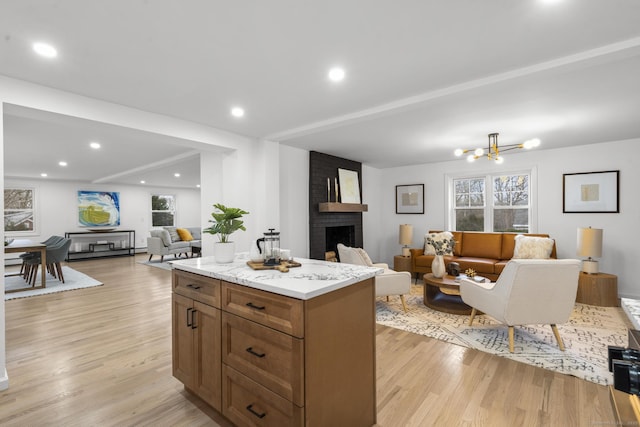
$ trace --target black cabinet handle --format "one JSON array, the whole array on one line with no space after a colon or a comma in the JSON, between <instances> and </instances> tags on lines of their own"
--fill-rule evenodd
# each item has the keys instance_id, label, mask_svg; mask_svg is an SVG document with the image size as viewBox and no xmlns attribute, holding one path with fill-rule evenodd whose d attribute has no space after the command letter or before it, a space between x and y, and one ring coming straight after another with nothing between
<instances>
[{"instance_id":1,"label":"black cabinet handle","mask_svg":"<svg viewBox=\"0 0 640 427\"><path fill-rule=\"evenodd\" d=\"M247 303L246 302L246 307L247 306L254 309L259 310L263 310L267 307L263 306L257 306L255 305L251 302Z\"/></svg>"},{"instance_id":2,"label":"black cabinet handle","mask_svg":"<svg viewBox=\"0 0 640 427\"><path fill-rule=\"evenodd\" d=\"M191 327L192 329L196 329L197 327L195 320L196 319L195 315L196 315L197 311L196 309L192 309L191 314Z\"/></svg>"},{"instance_id":3,"label":"black cabinet handle","mask_svg":"<svg viewBox=\"0 0 640 427\"><path fill-rule=\"evenodd\" d=\"M264 418L266 415L266 413L259 413L253 409L253 404L251 404L246 407L247 410L259 418Z\"/></svg>"},{"instance_id":4,"label":"black cabinet handle","mask_svg":"<svg viewBox=\"0 0 640 427\"><path fill-rule=\"evenodd\" d=\"M188 308L186 312L186 319L187 325L188 327L192 327L193 318L191 313L193 309L194 308Z\"/></svg>"},{"instance_id":5,"label":"black cabinet handle","mask_svg":"<svg viewBox=\"0 0 640 427\"><path fill-rule=\"evenodd\" d=\"M261 358L265 357L266 354L264 353L258 353L254 351L252 347L250 347L246 349L246 351L253 355L258 357Z\"/></svg>"},{"instance_id":6,"label":"black cabinet handle","mask_svg":"<svg viewBox=\"0 0 640 427\"><path fill-rule=\"evenodd\" d=\"M201 289L200 288L200 286L197 286L193 284L190 284L186 286L189 287L195 290Z\"/></svg>"}]
</instances>

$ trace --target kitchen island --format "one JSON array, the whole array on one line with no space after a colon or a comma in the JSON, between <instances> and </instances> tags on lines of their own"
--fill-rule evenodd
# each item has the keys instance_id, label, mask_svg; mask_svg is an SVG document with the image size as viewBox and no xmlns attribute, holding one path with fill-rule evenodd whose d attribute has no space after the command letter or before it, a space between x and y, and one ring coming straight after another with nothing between
<instances>
[{"instance_id":1,"label":"kitchen island","mask_svg":"<svg viewBox=\"0 0 640 427\"><path fill-rule=\"evenodd\" d=\"M375 349L375 300L374 277L382 269L306 259L295 259L303 265L285 273L275 270L252 270L240 256L230 264L217 264L212 257L173 261L172 283L173 289L173 375L183 382L188 391L198 396L236 425L313 426L339 425L370 426L376 424Z\"/></svg>"}]
</instances>

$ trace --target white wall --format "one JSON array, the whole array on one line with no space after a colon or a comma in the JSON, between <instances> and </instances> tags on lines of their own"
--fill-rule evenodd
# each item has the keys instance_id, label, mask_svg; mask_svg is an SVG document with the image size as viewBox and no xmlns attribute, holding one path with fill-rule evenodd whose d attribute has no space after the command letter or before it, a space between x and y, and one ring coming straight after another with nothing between
<instances>
[{"instance_id":1,"label":"white wall","mask_svg":"<svg viewBox=\"0 0 640 427\"><path fill-rule=\"evenodd\" d=\"M577 228L590 226L604 229L603 255L600 259L600 271L618 275L618 295L625 297L640 298L640 282L636 280L635 263L640 255L637 248L640 237L640 201L636 195L640 178L640 170L634 162L635 153L640 145L640 140L636 139L551 150L535 150L505 155L505 163L500 165L481 159L472 164L460 160L380 170L381 180L363 181L365 195L380 190L382 202L381 218L364 216L365 221L379 222L379 226L366 225L365 246L375 247L372 240L377 240L380 250L380 260L392 264L393 256L400 253L401 247L397 242L399 224L408 223L414 226L413 247L420 247L423 243L423 235L430 229L446 229L446 175L474 172L521 170L527 168L535 168L537 177L537 231L550 234L556 240L558 256L562 258L576 258ZM620 213L594 214L563 214L562 209L562 190L563 174L567 173L601 171L620 170ZM425 215L395 215L395 185L425 183Z\"/></svg>"},{"instance_id":2,"label":"white wall","mask_svg":"<svg viewBox=\"0 0 640 427\"><path fill-rule=\"evenodd\" d=\"M117 229L128 230L134 230L136 234L136 248L146 248L146 239L151 228L151 194L168 194L176 196L176 226L202 226L203 222L200 218L200 189L171 189L151 187L100 184L96 185L89 185L77 182L34 180L27 180L5 179L5 187L25 187L34 188L36 192L36 211L37 233L24 236L13 236L7 233L8 237L27 238L33 241L43 241L51 235L62 235L66 232L84 231L78 224L78 213L77 190L116 191L120 193L121 218L121 224Z\"/></svg>"}]
</instances>

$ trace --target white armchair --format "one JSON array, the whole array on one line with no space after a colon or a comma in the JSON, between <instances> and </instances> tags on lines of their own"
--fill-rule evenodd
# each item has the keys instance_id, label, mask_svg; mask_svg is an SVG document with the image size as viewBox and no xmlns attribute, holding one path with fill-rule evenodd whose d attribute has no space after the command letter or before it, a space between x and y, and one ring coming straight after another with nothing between
<instances>
[{"instance_id":1,"label":"white armchair","mask_svg":"<svg viewBox=\"0 0 640 427\"><path fill-rule=\"evenodd\" d=\"M564 352L564 346L556 325L566 322L571 314L576 298L580 265L580 261L571 259L558 260L552 259L511 259L495 283L477 283L466 278L460 281L460 291L463 301L473 309L468 323L470 327L478 310L509 326L509 351L514 352L514 326L530 324L550 324L560 349Z\"/></svg>"},{"instance_id":2,"label":"white armchair","mask_svg":"<svg viewBox=\"0 0 640 427\"><path fill-rule=\"evenodd\" d=\"M386 263L372 263L370 258L366 252L360 248L354 248L348 247L342 244L337 244L340 262L345 263L383 268L384 272L375 277L375 284L376 296L386 296L388 301L390 295L399 295L405 313L407 310L404 294L410 293L411 285L411 273L405 271L399 272L390 269Z\"/></svg>"}]
</instances>

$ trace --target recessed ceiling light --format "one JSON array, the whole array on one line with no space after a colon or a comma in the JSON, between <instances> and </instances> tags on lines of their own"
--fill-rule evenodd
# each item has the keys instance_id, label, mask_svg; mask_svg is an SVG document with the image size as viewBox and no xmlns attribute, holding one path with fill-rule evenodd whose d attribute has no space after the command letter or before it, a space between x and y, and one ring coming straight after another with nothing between
<instances>
[{"instance_id":1,"label":"recessed ceiling light","mask_svg":"<svg viewBox=\"0 0 640 427\"><path fill-rule=\"evenodd\" d=\"M235 117L243 117L245 113L244 109L240 107L233 107L231 110L231 114Z\"/></svg>"},{"instance_id":2,"label":"recessed ceiling light","mask_svg":"<svg viewBox=\"0 0 640 427\"><path fill-rule=\"evenodd\" d=\"M60 164L58 165L64 167L68 165L66 161L61 161L57 164Z\"/></svg>"},{"instance_id":3,"label":"recessed ceiling light","mask_svg":"<svg viewBox=\"0 0 640 427\"><path fill-rule=\"evenodd\" d=\"M177 178L181 176L180 173L175 173L174 176L177 177Z\"/></svg>"},{"instance_id":4,"label":"recessed ceiling light","mask_svg":"<svg viewBox=\"0 0 640 427\"><path fill-rule=\"evenodd\" d=\"M57 55L57 50L52 45L45 43L39 42L37 42L33 44L33 49L35 52L41 56L48 58L55 58Z\"/></svg>"},{"instance_id":5,"label":"recessed ceiling light","mask_svg":"<svg viewBox=\"0 0 640 427\"><path fill-rule=\"evenodd\" d=\"M334 67L329 71L328 76L331 81L337 82L342 81L345 77L345 73L344 69L338 67Z\"/></svg>"},{"instance_id":6,"label":"recessed ceiling light","mask_svg":"<svg viewBox=\"0 0 640 427\"><path fill-rule=\"evenodd\" d=\"M201 187L200 184L197 184L196 187L199 188Z\"/></svg>"},{"instance_id":7,"label":"recessed ceiling light","mask_svg":"<svg viewBox=\"0 0 640 427\"><path fill-rule=\"evenodd\" d=\"M95 149L99 149L101 147L100 143L96 142L91 142L90 145L91 148Z\"/></svg>"},{"instance_id":8,"label":"recessed ceiling light","mask_svg":"<svg viewBox=\"0 0 640 427\"><path fill-rule=\"evenodd\" d=\"M141 184L145 184L147 182L145 180L141 180L140 182Z\"/></svg>"},{"instance_id":9,"label":"recessed ceiling light","mask_svg":"<svg viewBox=\"0 0 640 427\"><path fill-rule=\"evenodd\" d=\"M43 177L47 177L48 176L47 173L41 173L40 176Z\"/></svg>"}]
</instances>

